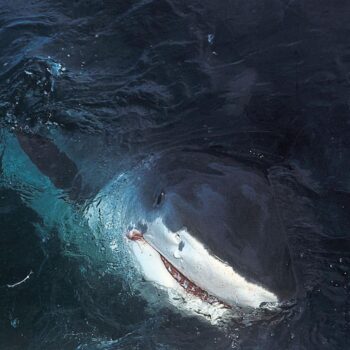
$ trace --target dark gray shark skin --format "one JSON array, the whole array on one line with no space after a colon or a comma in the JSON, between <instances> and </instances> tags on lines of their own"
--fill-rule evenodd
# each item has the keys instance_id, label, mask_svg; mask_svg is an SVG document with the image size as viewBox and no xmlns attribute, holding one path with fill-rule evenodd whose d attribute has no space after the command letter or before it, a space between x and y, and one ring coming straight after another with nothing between
<instances>
[{"instance_id":1,"label":"dark gray shark skin","mask_svg":"<svg viewBox=\"0 0 350 350\"><path fill-rule=\"evenodd\" d=\"M182 152L184 153L167 154L161 157L143 173L139 181L139 199L149 220L160 217L170 231L176 232L184 228L199 241L214 255L231 266L237 272L249 281L265 288L274 293L280 301L289 299L296 295L297 289L286 234L280 219L272 191L267 179L262 172L226 157L220 157L198 152Z\"/></svg>"},{"instance_id":2,"label":"dark gray shark skin","mask_svg":"<svg viewBox=\"0 0 350 350\"><path fill-rule=\"evenodd\" d=\"M81 178L78 173L78 169L75 163L48 138L35 133L33 135L20 132L17 132L16 135L20 145L27 155L42 173L51 179L52 183L59 189L68 190L72 197L81 188Z\"/></svg>"},{"instance_id":3,"label":"dark gray shark skin","mask_svg":"<svg viewBox=\"0 0 350 350\"><path fill-rule=\"evenodd\" d=\"M182 151L158 153L146 166L141 167L136 171L133 181L137 195L135 199L135 209L129 209L133 222L145 223L160 217L171 232L176 232L184 228L207 248L209 252L228 264L249 282L262 286L275 294L280 301L292 298L296 295L297 287L286 236L267 177L262 171L226 156L218 156L202 152ZM20 145L40 171L51 179L53 184L68 191L70 199L79 198L80 178L79 172L72 159L58 149L51 140L31 135L17 134ZM147 227L141 227L142 231L147 232Z\"/></svg>"}]
</instances>

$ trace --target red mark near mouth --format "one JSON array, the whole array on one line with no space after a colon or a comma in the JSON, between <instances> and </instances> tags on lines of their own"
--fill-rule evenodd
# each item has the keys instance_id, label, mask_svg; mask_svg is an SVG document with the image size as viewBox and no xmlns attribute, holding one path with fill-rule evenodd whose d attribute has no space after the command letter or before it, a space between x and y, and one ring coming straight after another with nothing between
<instances>
[{"instance_id":1,"label":"red mark near mouth","mask_svg":"<svg viewBox=\"0 0 350 350\"><path fill-rule=\"evenodd\" d=\"M143 235L141 232L135 229L133 229L126 234L127 238L129 238L131 240L135 241L140 240L144 240Z\"/></svg>"},{"instance_id":2,"label":"red mark near mouth","mask_svg":"<svg viewBox=\"0 0 350 350\"><path fill-rule=\"evenodd\" d=\"M191 281L173 266L163 255L158 252L162 261L165 266L167 270L171 275L179 284L183 288L189 293L193 295L210 304L220 304L229 309L232 307L221 301L204 290ZM127 238L134 241L142 241L147 244L149 243L144 239L143 235L139 230L133 229L126 234Z\"/></svg>"}]
</instances>

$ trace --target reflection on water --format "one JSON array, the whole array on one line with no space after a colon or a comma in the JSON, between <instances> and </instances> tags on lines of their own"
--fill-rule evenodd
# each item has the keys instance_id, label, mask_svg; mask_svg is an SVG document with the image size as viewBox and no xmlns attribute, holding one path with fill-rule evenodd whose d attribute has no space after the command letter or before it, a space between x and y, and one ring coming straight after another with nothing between
<instances>
[{"instance_id":1,"label":"reflection on water","mask_svg":"<svg viewBox=\"0 0 350 350\"><path fill-rule=\"evenodd\" d=\"M348 38L350 5L345 2L334 5L324 1L241 0L216 2L202 1L41 1L29 2L17 0L2 5L0 40L0 165L0 344L2 349L282 349L346 349L350 318L349 309L350 224L349 189L349 55ZM249 313L238 309L230 319L215 326L203 318L181 312L169 304L160 302L162 293L142 280L123 244L126 208L133 195L130 177L140 164L145 165L151 156L174 151L196 150L220 156L225 155L258 168L266 174L274 193L287 234L299 287L297 298L272 311L268 306ZM74 186L64 186L73 179ZM74 173L66 177L68 168Z\"/></svg>"}]
</instances>

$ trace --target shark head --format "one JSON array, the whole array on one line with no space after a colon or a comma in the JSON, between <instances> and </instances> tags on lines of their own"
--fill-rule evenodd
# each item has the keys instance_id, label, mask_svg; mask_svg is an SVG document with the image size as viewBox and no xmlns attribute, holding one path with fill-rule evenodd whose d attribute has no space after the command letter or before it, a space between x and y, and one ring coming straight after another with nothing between
<instances>
[{"instance_id":1,"label":"shark head","mask_svg":"<svg viewBox=\"0 0 350 350\"><path fill-rule=\"evenodd\" d=\"M142 210L134 210L140 217L133 218L139 223L128 231L127 236L137 261L146 279L166 288L180 289L210 303L220 303L228 308L237 305L257 308L264 302L276 302L293 297L296 287L286 236L279 217L271 188L264 174L252 168L231 160L200 153L186 152L184 153L168 154L154 161L139 174L134 185L137 189L136 207Z\"/></svg>"}]
</instances>

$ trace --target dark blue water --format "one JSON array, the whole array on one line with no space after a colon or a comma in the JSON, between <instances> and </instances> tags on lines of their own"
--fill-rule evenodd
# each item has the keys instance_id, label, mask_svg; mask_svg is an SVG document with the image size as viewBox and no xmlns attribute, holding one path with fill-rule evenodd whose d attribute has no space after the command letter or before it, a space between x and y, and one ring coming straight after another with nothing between
<instances>
[{"instance_id":1,"label":"dark blue water","mask_svg":"<svg viewBox=\"0 0 350 350\"><path fill-rule=\"evenodd\" d=\"M2 1L0 5L0 161L0 345L1 349L260 349L350 349L350 232L350 3L346 1L303 0L139 1L78 1ZM200 318L183 315L175 310L151 305L130 286L122 257L117 260L106 250L106 239L86 226L86 209L98 191L119 172L132 167L152 154L173 150L189 150L231 157L265 171L273 189L287 235L300 291L294 300L277 312L264 311L258 316L242 314L220 328ZM73 162L64 158L43 172L49 158L37 159L35 154L56 154L56 144ZM79 172L73 192L67 193L65 185L72 179L66 174ZM22 151L26 141L39 146L39 152Z\"/></svg>"}]
</instances>

